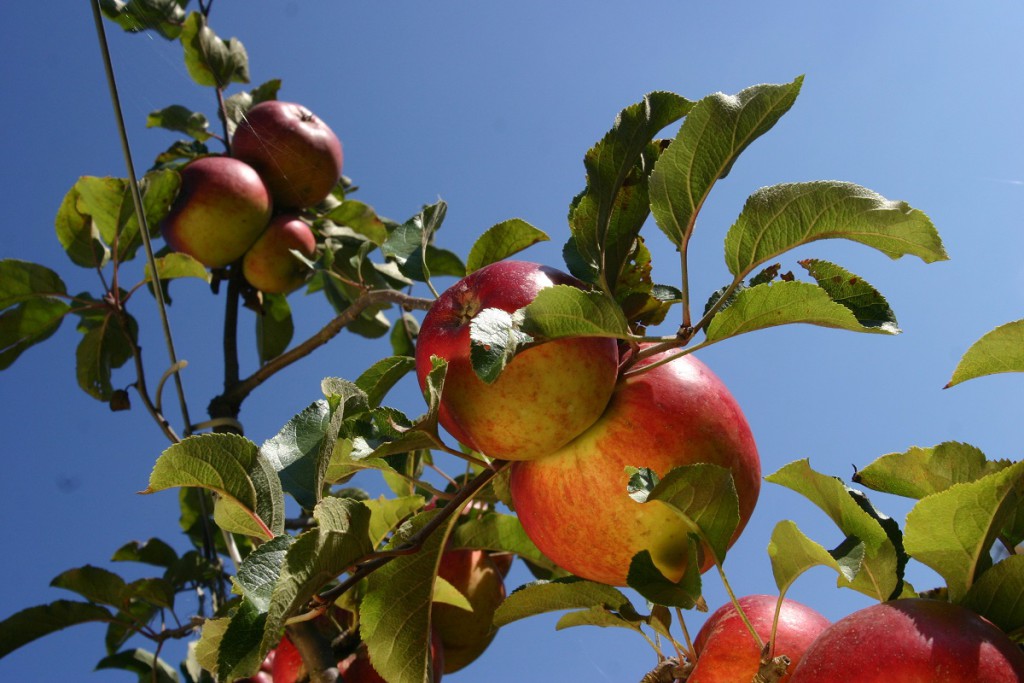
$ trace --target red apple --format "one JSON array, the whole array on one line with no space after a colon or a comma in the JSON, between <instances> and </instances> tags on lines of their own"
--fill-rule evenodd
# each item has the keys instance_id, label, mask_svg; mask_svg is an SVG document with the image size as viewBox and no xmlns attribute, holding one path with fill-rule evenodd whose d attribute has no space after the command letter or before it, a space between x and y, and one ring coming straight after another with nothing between
<instances>
[{"instance_id":1,"label":"red apple","mask_svg":"<svg viewBox=\"0 0 1024 683\"><path fill-rule=\"evenodd\" d=\"M434 603L432 610L432 625L439 635L444 651L444 673L450 673L460 670L475 660L488 647L498 631L493 625L494 612L504 599L506 594L501 571L485 550L451 550L442 555L438 575L446 580L464 595L472 607L470 612L450 604Z\"/></svg>"},{"instance_id":2,"label":"red apple","mask_svg":"<svg viewBox=\"0 0 1024 683\"><path fill-rule=\"evenodd\" d=\"M306 675L306 669L298 650L286 634L282 638L274 652L274 656L271 665L271 672L274 683L296 683Z\"/></svg>"},{"instance_id":3,"label":"red apple","mask_svg":"<svg viewBox=\"0 0 1024 683\"><path fill-rule=\"evenodd\" d=\"M244 277L256 289L267 293L286 294L302 286L311 270L289 250L295 250L311 260L315 256L316 240L311 228L295 214L283 214L273 218L263 233L244 255L242 265Z\"/></svg>"},{"instance_id":4,"label":"red apple","mask_svg":"<svg viewBox=\"0 0 1024 683\"><path fill-rule=\"evenodd\" d=\"M355 653L338 663L338 671L342 676L345 683L388 683L373 667L365 647L361 645ZM434 630L431 635L431 670L433 683L439 683L442 679L444 667L444 654L438 633Z\"/></svg>"},{"instance_id":5,"label":"red apple","mask_svg":"<svg viewBox=\"0 0 1024 683\"><path fill-rule=\"evenodd\" d=\"M341 176L343 161L342 145L334 132L321 120L302 105L274 100L259 103L246 112L244 120L239 123L232 138L232 155L253 166L269 187L275 203L278 207L301 208L313 206L327 197Z\"/></svg>"},{"instance_id":6,"label":"red apple","mask_svg":"<svg viewBox=\"0 0 1024 683\"><path fill-rule=\"evenodd\" d=\"M239 259L260 236L271 217L272 201L265 185L253 168L236 159L220 156L209 156L194 160L181 169L181 189L170 211L161 224L161 231L168 245L176 251L187 253L208 267L223 267Z\"/></svg>"},{"instance_id":7,"label":"red apple","mask_svg":"<svg viewBox=\"0 0 1024 683\"><path fill-rule=\"evenodd\" d=\"M760 668L761 652L733 604L729 602L718 609L708 618L694 641L696 664L688 679L687 683L733 683L737 681L751 681ZM793 671L805 651L830 622L818 612L795 601L784 599L779 618L773 649L774 656L786 655L791 662L787 672L778 683L789 681ZM777 597L766 595L751 595L739 598L738 602L757 633L766 644L770 639Z\"/></svg>"},{"instance_id":8,"label":"red apple","mask_svg":"<svg viewBox=\"0 0 1024 683\"><path fill-rule=\"evenodd\" d=\"M541 289L558 284L583 286L578 280L553 268L522 261L500 261L477 270L450 287L435 302L423 320L416 348L416 367L421 389L431 368L431 356L436 355L449 361L439 415L441 425L459 441L495 459L524 460L549 455L588 428L602 414L616 382L618 356L616 340L605 338L567 338L536 344L517 354L494 383L488 385L475 374L470 361L470 323L483 309L496 308L511 313L529 304Z\"/></svg>"},{"instance_id":9,"label":"red apple","mask_svg":"<svg viewBox=\"0 0 1024 683\"><path fill-rule=\"evenodd\" d=\"M1018 683L1024 680L1024 652L996 627L967 608L937 600L915 598L889 601L864 608L836 622L822 633L805 653L802 660L792 673L791 683L833 683L837 681L855 681L859 683L935 683L939 682Z\"/></svg>"},{"instance_id":10,"label":"red apple","mask_svg":"<svg viewBox=\"0 0 1024 683\"><path fill-rule=\"evenodd\" d=\"M760 489L760 461L750 429L737 403L722 382L704 364L689 354L620 381L604 414L588 430L554 454L534 461L513 463L510 482L512 501L525 531L541 551L561 567L581 577L612 585L625 585L632 557L641 550L649 550L656 566L668 579L680 580L688 563L688 531L676 513L658 502L639 504L627 495L628 467L647 467L664 477L674 467L706 462L730 469L739 499L740 522L731 541L737 538L753 511ZM640 361L634 369L666 358L665 353ZM705 551L702 571L714 565L710 554Z\"/></svg>"}]
</instances>

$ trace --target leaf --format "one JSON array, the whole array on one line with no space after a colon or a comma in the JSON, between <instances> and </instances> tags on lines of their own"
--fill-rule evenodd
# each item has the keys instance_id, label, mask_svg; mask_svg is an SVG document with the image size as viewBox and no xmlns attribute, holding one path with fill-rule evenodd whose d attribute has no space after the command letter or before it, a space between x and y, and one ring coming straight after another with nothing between
<instances>
[{"instance_id":1,"label":"leaf","mask_svg":"<svg viewBox=\"0 0 1024 683\"><path fill-rule=\"evenodd\" d=\"M361 202L346 199L326 214L325 218L338 225L348 228L354 232L368 239L377 246L384 244L388 237L387 227L384 222L376 213L373 208Z\"/></svg>"},{"instance_id":2,"label":"leaf","mask_svg":"<svg viewBox=\"0 0 1024 683\"><path fill-rule=\"evenodd\" d=\"M520 329L523 321L522 310L510 313L498 308L487 308L475 315L470 323L470 358L475 374L484 382L490 384L497 380L503 370L521 348L535 340Z\"/></svg>"},{"instance_id":3,"label":"leaf","mask_svg":"<svg viewBox=\"0 0 1024 683\"><path fill-rule=\"evenodd\" d=\"M157 276L162 281L189 277L200 279L206 282L211 282L211 276L205 266L191 256L182 252L172 252L160 257L155 258ZM144 267L144 278L143 282L152 283L153 279L149 263L147 262Z\"/></svg>"},{"instance_id":4,"label":"leaf","mask_svg":"<svg viewBox=\"0 0 1024 683\"><path fill-rule=\"evenodd\" d=\"M376 362L356 379L355 384L366 393L370 408L377 408L385 396L399 381L415 368L415 358L407 356L392 356Z\"/></svg>"},{"instance_id":5,"label":"leaf","mask_svg":"<svg viewBox=\"0 0 1024 683\"><path fill-rule=\"evenodd\" d=\"M181 105L172 105L163 109L154 111L148 115L146 123L147 127L158 127L173 131L184 133L200 142L205 141L213 136L208 132L209 122L206 116L199 112L194 112Z\"/></svg>"},{"instance_id":6,"label":"leaf","mask_svg":"<svg viewBox=\"0 0 1024 683\"><path fill-rule=\"evenodd\" d=\"M104 658L97 663L96 669L117 669L129 671L137 674L139 683L179 683L179 676L172 666L152 653L139 648L131 650L126 650Z\"/></svg>"},{"instance_id":7,"label":"leaf","mask_svg":"<svg viewBox=\"0 0 1024 683\"><path fill-rule=\"evenodd\" d=\"M569 609L586 609L597 607L615 611L636 614L635 610L626 595L614 587L574 577L548 581L540 581L524 585L511 593L498 607L494 616L494 625L500 627L516 621L544 613Z\"/></svg>"},{"instance_id":8,"label":"leaf","mask_svg":"<svg viewBox=\"0 0 1024 683\"><path fill-rule=\"evenodd\" d=\"M676 94L665 92L651 92L641 101L622 110L617 117L613 127L584 157L587 179L586 190L572 202L569 219L575 250L583 261L596 267L599 278L603 280L602 290L610 293L649 209L647 193L647 176L660 149L651 142L659 131L686 115L694 104Z\"/></svg>"},{"instance_id":9,"label":"leaf","mask_svg":"<svg viewBox=\"0 0 1024 683\"><path fill-rule=\"evenodd\" d=\"M929 448L913 447L906 452L883 455L855 474L852 480L874 490L917 499L943 491L956 484L972 482L984 476L1003 469L1011 464L1009 460L988 461L982 451L972 445L955 442L945 442Z\"/></svg>"},{"instance_id":10,"label":"leaf","mask_svg":"<svg viewBox=\"0 0 1024 683\"><path fill-rule=\"evenodd\" d=\"M429 680L430 663L429 632L434 579L450 527L458 520L456 515L446 522L450 526L429 535L416 553L397 557L370 575L367 580L367 590L360 608L360 632L374 666L384 679L392 683L422 683ZM400 529L388 545L388 549L402 547L412 535L421 529L441 511L435 510L417 515Z\"/></svg>"},{"instance_id":11,"label":"leaf","mask_svg":"<svg viewBox=\"0 0 1024 683\"><path fill-rule=\"evenodd\" d=\"M630 620L616 612L610 611L600 606L596 606L563 615L556 624L555 629L560 630L578 626L619 627L642 633L640 626L641 620Z\"/></svg>"},{"instance_id":12,"label":"leaf","mask_svg":"<svg viewBox=\"0 0 1024 683\"><path fill-rule=\"evenodd\" d=\"M584 336L608 337L627 339L631 338L627 321L618 305L601 292L585 291L570 285L557 285L540 290L532 302L523 309L525 316L521 326L526 333L545 339Z\"/></svg>"},{"instance_id":13,"label":"leaf","mask_svg":"<svg viewBox=\"0 0 1024 683\"><path fill-rule=\"evenodd\" d=\"M513 218L494 225L476 239L466 259L466 275L487 265L508 258L537 243L549 240L548 235L522 219Z\"/></svg>"},{"instance_id":14,"label":"leaf","mask_svg":"<svg viewBox=\"0 0 1024 683\"><path fill-rule=\"evenodd\" d=\"M663 575L654 562L649 550L642 550L632 558L627 575L627 584L650 602L660 605L691 609L698 605L701 598L702 582L700 571L701 562L698 552L699 542L693 534L689 539L689 557L684 574L679 581L673 581Z\"/></svg>"},{"instance_id":15,"label":"leaf","mask_svg":"<svg viewBox=\"0 0 1024 683\"><path fill-rule=\"evenodd\" d=\"M134 319L127 313L116 315L112 309L84 313L78 327L84 334L76 349L76 373L79 385L88 394L101 401L109 401L114 390L112 383L112 373L114 369L121 367L133 357L135 344L138 338L138 327ZM127 326L121 322L126 320Z\"/></svg>"},{"instance_id":16,"label":"leaf","mask_svg":"<svg viewBox=\"0 0 1024 683\"><path fill-rule=\"evenodd\" d=\"M77 182L66 194L58 210L55 220L55 228L58 239L72 263L89 269L102 267L110 257L110 250L100 236L95 224L87 213L79 208L79 187Z\"/></svg>"},{"instance_id":17,"label":"leaf","mask_svg":"<svg viewBox=\"0 0 1024 683\"><path fill-rule=\"evenodd\" d=\"M415 340L419 332L419 321L409 313L402 313L401 317L392 328L390 336L392 351L395 356L407 356L411 357L415 356Z\"/></svg>"},{"instance_id":18,"label":"leaf","mask_svg":"<svg viewBox=\"0 0 1024 683\"><path fill-rule=\"evenodd\" d=\"M535 564L548 568L554 568L554 564L540 552L526 534L517 516L492 512L466 521L455 527L449 540L449 548L478 548L492 551L513 553Z\"/></svg>"},{"instance_id":19,"label":"leaf","mask_svg":"<svg viewBox=\"0 0 1024 683\"><path fill-rule=\"evenodd\" d=\"M21 303L41 298L62 297L66 295L66 286L56 272L39 264L13 259L1 259L0 264L0 310L6 309Z\"/></svg>"},{"instance_id":20,"label":"leaf","mask_svg":"<svg viewBox=\"0 0 1024 683\"><path fill-rule=\"evenodd\" d=\"M834 301L825 290L816 285L797 281L784 281L761 284L738 291L730 304L711 319L706 332L708 342L714 342L756 330L786 324L803 323L857 332L894 334L898 331L888 327L867 327L861 324L850 309Z\"/></svg>"},{"instance_id":21,"label":"leaf","mask_svg":"<svg viewBox=\"0 0 1024 683\"><path fill-rule=\"evenodd\" d=\"M678 248L688 240L698 213L716 181L726 176L741 152L758 137L767 132L790 109L800 90L803 80L802 75L789 84L752 86L733 96L716 93L697 101L689 111L675 139L659 159L650 177L651 208L658 225Z\"/></svg>"},{"instance_id":22,"label":"leaf","mask_svg":"<svg viewBox=\"0 0 1024 683\"><path fill-rule=\"evenodd\" d=\"M859 571L864 558L865 546L855 537L849 537L833 551L829 551L809 538L801 532L794 522L787 520L782 520L774 527L768 547L774 578L781 595L785 594L796 579L806 571L817 566L828 567L836 571L842 581L852 582Z\"/></svg>"},{"instance_id":23,"label":"leaf","mask_svg":"<svg viewBox=\"0 0 1024 683\"><path fill-rule=\"evenodd\" d=\"M260 452L256 444L242 437L224 433L191 436L165 450L157 460L149 480L149 486L142 493L152 493L174 487L198 487L210 489L221 495L224 503L236 507L257 525L266 541L284 531L284 499L280 481L273 467ZM250 533L246 527L240 533Z\"/></svg>"},{"instance_id":24,"label":"leaf","mask_svg":"<svg viewBox=\"0 0 1024 683\"><path fill-rule=\"evenodd\" d=\"M56 332L70 308L65 302L56 299L40 298L26 301L14 307L0 313L0 370L8 368L26 349L47 339Z\"/></svg>"},{"instance_id":25,"label":"leaf","mask_svg":"<svg viewBox=\"0 0 1024 683\"><path fill-rule=\"evenodd\" d=\"M735 278L740 279L760 265L793 248L819 239L842 238L870 246L893 258L913 254L927 263L948 259L941 240L930 219L922 212L903 202L891 201L865 188L849 183L834 181L816 181L805 183L784 184L763 188L750 196L736 221L728 231L725 242L726 264Z\"/></svg>"},{"instance_id":26,"label":"leaf","mask_svg":"<svg viewBox=\"0 0 1024 683\"><path fill-rule=\"evenodd\" d=\"M73 625L90 622L110 622L113 617L108 610L95 604L68 600L58 600L51 603L23 609L0 622L0 658L37 639Z\"/></svg>"},{"instance_id":27,"label":"leaf","mask_svg":"<svg viewBox=\"0 0 1024 683\"><path fill-rule=\"evenodd\" d=\"M112 561L127 561L143 563L166 568L173 566L179 559L177 553L170 545L158 538L152 538L144 542L132 541L125 544L116 551L112 557Z\"/></svg>"},{"instance_id":28,"label":"leaf","mask_svg":"<svg viewBox=\"0 0 1024 683\"><path fill-rule=\"evenodd\" d=\"M179 0L129 0L125 2L118 0L100 0L99 4L105 16L115 22L127 32L133 33L153 29L166 39L173 40L179 36L185 18L184 3Z\"/></svg>"},{"instance_id":29,"label":"leaf","mask_svg":"<svg viewBox=\"0 0 1024 683\"><path fill-rule=\"evenodd\" d=\"M977 612L1008 634L1024 628L1024 554L1008 556L984 572L970 588L964 598L963 604Z\"/></svg>"},{"instance_id":30,"label":"leaf","mask_svg":"<svg viewBox=\"0 0 1024 683\"><path fill-rule=\"evenodd\" d=\"M328 399L315 402L289 420L275 436L267 440L259 449L260 454L279 476L283 490L294 498L304 509L311 509L320 501L327 466L341 427L343 409L336 409Z\"/></svg>"},{"instance_id":31,"label":"leaf","mask_svg":"<svg viewBox=\"0 0 1024 683\"><path fill-rule=\"evenodd\" d=\"M398 264L401 274L418 281L429 281L432 275L449 275L459 277L465 276L465 267L455 254L435 247L431 244L434 234L441 226L447 213L447 205L443 200L424 208L421 212L404 223L394 228L386 240L381 246L381 250L384 255Z\"/></svg>"},{"instance_id":32,"label":"leaf","mask_svg":"<svg viewBox=\"0 0 1024 683\"><path fill-rule=\"evenodd\" d=\"M969 483L956 484L941 492L930 495L920 500L909 513L906 520L905 545L908 553L940 574L946 581L951 602L960 602L977 579L991 564L990 551L1000 530L1024 501L1024 460L1013 465Z\"/></svg>"},{"instance_id":33,"label":"leaf","mask_svg":"<svg viewBox=\"0 0 1024 683\"><path fill-rule=\"evenodd\" d=\"M244 597L248 599L259 612L269 611L270 602L274 588L279 578L288 550L295 540L292 536L285 534L276 537L258 547L246 557L239 567L234 581Z\"/></svg>"},{"instance_id":34,"label":"leaf","mask_svg":"<svg viewBox=\"0 0 1024 683\"><path fill-rule=\"evenodd\" d=\"M865 510L851 494L850 490L839 479L821 474L812 469L807 460L803 459L789 464L767 477L767 481L784 486L802 495L821 509L833 520L846 537L855 537L864 544L864 558L861 564L861 570L851 582L840 576L839 585L855 589L880 601L886 601L902 592L902 566L905 562L889 534L877 518Z\"/></svg>"},{"instance_id":35,"label":"leaf","mask_svg":"<svg viewBox=\"0 0 1024 683\"><path fill-rule=\"evenodd\" d=\"M436 576L431 599L433 603L447 604L471 613L473 608L467 597L448 581L440 576Z\"/></svg>"},{"instance_id":36,"label":"leaf","mask_svg":"<svg viewBox=\"0 0 1024 683\"><path fill-rule=\"evenodd\" d=\"M950 380L944 388L948 388L968 380L988 375L1007 372L1024 372L1024 320L1018 320L998 327L985 334L973 344L961 358Z\"/></svg>"},{"instance_id":37,"label":"leaf","mask_svg":"<svg viewBox=\"0 0 1024 683\"><path fill-rule=\"evenodd\" d=\"M198 85L223 88L233 82L249 83L248 59L246 51L242 43L235 38L225 41L220 38L207 26L205 18L202 13L194 11L186 19L180 37L184 52L185 63L190 76Z\"/></svg>"},{"instance_id":38,"label":"leaf","mask_svg":"<svg viewBox=\"0 0 1024 683\"><path fill-rule=\"evenodd\" d=\"M832 300L848 308L854 315L859 323L866 328L878 328L886 333L895 334L900 332L895 316L884 297L872 286L862 278L853 274L839 266L830 262L816 259L807 259L799 262L814 278L820 287L826 291Z\"/></svg>"},{"instance_id":39,"label":"leaf","mask_svg":"<svg viewBox=\"0 0 1024 683\"><path fill-rule=\"evenodd\" d=\"M257 350L261 364L266 364L286 351L293 337L294 331L294 325L290 306L285 295L264 293L261 311L256 315L256 334Z\"/></svg>"},{"instance_id":40,"label":"leaf","mask_svg":"<svg viewBox=\"0 0 1024 683\"><path fill-rule=\"evenodd\" d=\"M82 567L65 571L53 579L50 584L54 587L66 589L77 593L91 602L109 605L120 608L126 603L126 583L119 575L99 567L87 565Z\"/></svg>"},{"instance_id":41,"label":"leaf","mask_svg":"<svg viewBox=\"0 0 1024 683\"><path fill-rule=\"evenodd\" d=\"M402 522L424 506L425 501L423 497L418 495L411 495L398 498L389 498L381 497L375 500L368 500L362 503L370 510L369 535L371 544L376 547Z\"/></svg>"}]
</instances>

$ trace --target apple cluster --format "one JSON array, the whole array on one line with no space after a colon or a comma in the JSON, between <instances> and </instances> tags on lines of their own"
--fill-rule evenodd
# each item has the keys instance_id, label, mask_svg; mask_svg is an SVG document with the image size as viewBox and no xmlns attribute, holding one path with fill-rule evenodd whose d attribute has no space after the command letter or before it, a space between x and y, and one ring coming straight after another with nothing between
<instances>
[{"instance_id":1,"label":"apple cluster","mask_svg":"<svg viewBox=\"0 0 1024 683\"><path fill-rule=\"evenodd\" d=\"M493 459L512 461L510 489L513 504L526 533L541 551L565 570L584 578L612 585L626 585L631 559L646 549L659 570L672 581L681 579L690 560L689 530L672 509L662 505L640 505L627 494L627 467L648 468L663 476L675 467L708 462L730 469L737 491L741 517L733 542L753 512L760 488L760 461L748 423L728 389L706 366L691 355L675 357L658 353L632 364L633 373L619 377L625 354L615 339L600 337L573 337L535 343L516 354L493 384L479 379L472 365L470 331L473 320L485 309L499 309L510 314L530 304L541 289L561 284L584 288L584 284L566 273L535 263L509 260L493 263L471 273L443 293L424 317L416 348L417 374L423 389L435 355L448 361L439 410L439 423L462 444ZM714 564L709 554L703 551L702 571Z\"/></svg>"},{"instance_id":2,"label":"apple cluster","mask_svg":"<svg viewBox=\"0 0 1024 683\"><path fill-rule=\"evenodd\" d=\"M160 229L170 249L187 254L209 268L223 268L241 259L243 277L256 289L267 293L286 294L300 287L308 275L308 268L290 252L294 250L311 260L315 255L317 243L311 227L301 218L301 212L325 200L342 176L343 150L337 135L321 120L300 104L271 100L258 103L247 111L231 137L231 156L215 155L201 157L186 164L180 171L182 183L179 193Z\"/></svg>"}]
</instances>

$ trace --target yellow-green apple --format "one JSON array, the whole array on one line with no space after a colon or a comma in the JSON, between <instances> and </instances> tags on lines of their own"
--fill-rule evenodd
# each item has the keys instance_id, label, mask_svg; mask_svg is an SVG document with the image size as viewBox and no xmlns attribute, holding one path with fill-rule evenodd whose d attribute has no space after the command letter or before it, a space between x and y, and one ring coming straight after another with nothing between
<instances>
[{"instance_id":1,"label":"yellow-green apple","mask_svg":"<svg viewBox=\"0 0 1024 683\"><path fill-rule=\"evenodd\" d=\"M494 612L506 596L502 572L486 551L473 549L448 550L441 557L438 574L464 595L472 608L471 612L450 604L435 603L432 608L432 624L439 636L444 650L444 672L450 673L460 670L479 657L495 637L497 630L493 624Z\"/></svg>"},{"instance_id":2,"label":"yellow-green apple","mask_svg":"<svg viewBox=\"0 0 1024 683\"><path fill-rule=\"evenodd\" d=\"M533 344L514 356L494 383L487 384L476 375L470 361L470 324L480 312L491 307L511 313L529 304L541 289L555 285L583 286L578 280L556 269L528 262L505 260L477 269L442 293L425 316L417 339L416 368L421 388L425 388L432 355L447 359L448 367L439 412L440 423L455 439L495 459L528 460L552 453L588 428L602 414L616 382L618 363L617 341L606 338L566 338Z\"/></svg>"},{"instance_id":3,"label":"yellow-green apple","mask_svg":"<svg viewBox=\"0 0 1024 683\"><path fill-rule=\"evenodd\" d=\"M304 283L310 272L307 265L290 252L294 250L311 260L315 255L316 240L311 228L295 214L281 214L273 218L265 230L244 255L242 265L243 273L247 281L258 290L269 293L284 294L292 292Z\"/></svg>"},{"instance_id":4,"label":"yellow-green apple","mask_svg":"<svg viewBox=\"0 0 1024 683\"><path fill-rule=\"evenodd\" d=\"M231 144L233 156L253 166L264 179L278 207L301 208L313 206L327 197L341 176L343 163L342 145L332 129L301 104L272 100L259 103L248 110L234 132Z\"/></svg>"},{"instance_id":5,"label":"yellow-green apple","mask_svg":"<svg viewBox=\"0 0 1024 683\"><path fill-rule=\"evenodd\" d=\"M696 664L688 679L687 683L733 683L739 681L751 681L760 669L761 651L733 603L729 602L718 609L707 619L694 641ZM791 660L787 671L777 683L789 681L793 671L805 651L817 637L831 624L824 616L809 607L785 598L780 611L772 652L774 656L786 655ZM778 597L767 595L751 595L737 599L743 611L764 644L769 642Z\"/></svg>"},{"instance_id":6,"label":"yellow-green apple","mask_svg":"<svg viewBox=\"0 0 1024 683\"><path fill-rule=\"evenodd\" d=\"M374 668L364 645L360 645L356 652L338 663L338 670L345 683L388 683ZM444 668L444 653L437 631L432 629L430 650L431 658L431 682L438 683L442 680Z\"/></svg>"},{"instance_id":7,"label":"yellow-green apple","mask_svg":"<svg viewBox=\"0 0 1024 683\"><path fill-rule=\"evenodd\" d=\"M875 604L848 615L823 631L806 652L793 673L790 683L832 683L836 681L855 681L859 683L935 683L941 681L1000 683L1018 683L1024 680L1024 653L1005 633L967 608L943 601L917 598L908 598Z\"/></svg>"},{"instance_id":8,"label":"yellow-green apple","mask_svg":"<svg viewBox=\"0 0 1024 683\"><path fill-rule=\"evenodd\" d=\"M208 267L223 267L239 259L257 239L266 227L271 216L272 201L266 186L253 168L237 159L221 156L207 156L192 161L181 169L181 187L170 211L161 224L161 231L165 240L173 250L188 254Z\"/></svg>"},{"instance_id":9,"label":"yellow-green apple","mask_svg":"<svg viewBox=\"0 0 1024 683\"><path fill-rule=\"evenodd\" d=\"M706 462L730 469L738 496L740 521L730 543L736 540L754 509L760 487L760 461L748 423L733 396L717 376L693 355L685 355L620 380L603 415L585 432L553 454L533 461L513 463L510 478L511 497L522 525L537 547L559 566L583 578L613 585L625 585L632 557L646 549L663 575L674 581L682 577L689 561L688 529L676 512L657 500L640 505L627 494L627 467L650 468L663 478L674 467ZM670 350L639 361L630 371L667 360ZM702 572L714 564L710 552L703 552Z\"/></svg>"}]
</instances>

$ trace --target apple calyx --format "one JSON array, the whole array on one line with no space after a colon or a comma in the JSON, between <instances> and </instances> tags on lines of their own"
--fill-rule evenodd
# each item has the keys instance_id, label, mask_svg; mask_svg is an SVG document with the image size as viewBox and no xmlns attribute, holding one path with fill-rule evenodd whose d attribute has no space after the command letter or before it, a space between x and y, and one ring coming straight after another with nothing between
<instances>
[{"instance_id":1,"label":"apple calyx","mask_svg":"<svg viewBox=\"0 0 1024 683\"><path fill-rule=\"evenodd\" d=\"M777 683L787 672L793 661L786 655L771 656L772 644L768 641L762 649L760 666L751 683Z\"/></svg>"}]
</instances>

